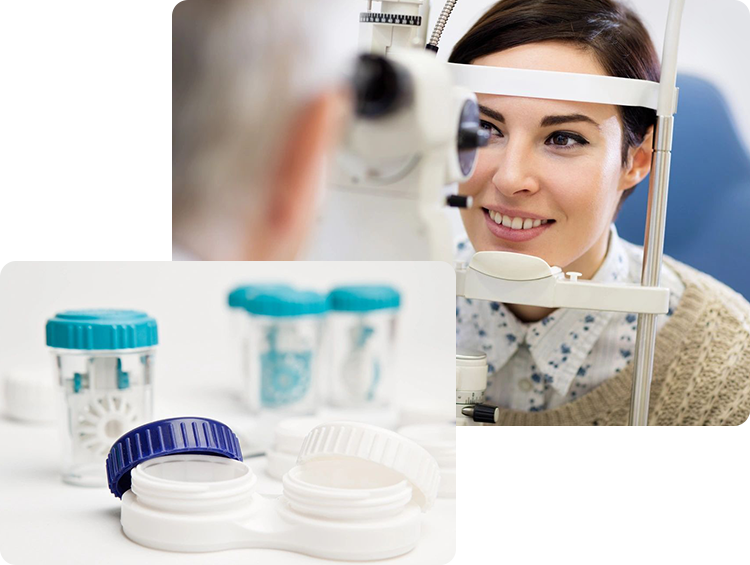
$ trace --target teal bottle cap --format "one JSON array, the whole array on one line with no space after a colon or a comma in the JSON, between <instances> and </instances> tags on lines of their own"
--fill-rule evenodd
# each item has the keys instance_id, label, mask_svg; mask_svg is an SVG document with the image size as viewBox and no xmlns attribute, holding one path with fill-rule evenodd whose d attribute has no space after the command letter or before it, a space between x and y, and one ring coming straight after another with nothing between
<instances>
[{"instance_id":1,"label":"teal bottle cap","mask_svg":"<svg viewBox=\"0 0 750 565\"><path fill-rule=\"evenodd\" d=\"M247 298L245 309L252 314L276 317L289 317L307 315L318 315L326 313L329 309L328 296L312 291L302 291L287 287L278 287L274 289L268 289Z\"/></svg>"},{"instance_id":2,"label":"teal bottle cap","mask_svg":"<svg viewBox=\"0 0 750 565\"><path fill-rule=\"evenodd\" d=\"M386 285L349 285L334 288L329 295L332 310L337 311L364 312L385 309L394 309L400 307L400 293L393 287Z\"/></svg>"},{"instance_id":3,"label":"teal bottle cap","mask_svg":"<svg viewBox=\"0 0 750 565\"><path fill-rule=\"evenodd\" d=\"M157 324L155 320L143 312L130 310L102 309L93 309L89 310L72 310L61 312L46 322L46 342L48 346L56 348L82 350L108 350L131 349L153 346L158 344Z\"/></svg>"},{"instance_id":4,"label":"teal bottle cap","mask_svg":"<svg viewBox=\"0 0 750 565\"><path fill-rule=\"evenodd\" d=\"M237 286L229 292L227 301L230 308L244 308L248 300L253 296L259 293L266 292L273 292L279 289L289 289L290 287L284 284L272 284L260 283L258 284L249 284Z\"/></svg>"}]
</instances>

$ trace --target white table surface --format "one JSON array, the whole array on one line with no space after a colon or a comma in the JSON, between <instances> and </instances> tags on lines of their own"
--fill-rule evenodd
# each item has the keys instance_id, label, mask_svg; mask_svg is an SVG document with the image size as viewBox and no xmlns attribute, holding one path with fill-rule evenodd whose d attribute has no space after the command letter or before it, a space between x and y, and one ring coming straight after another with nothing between
<instances>
[{"instance_id":1,"label":"white table surface","mask_svg":"<svg viewBox=\"0 0 750 565\"><path fill-rule=\"evenodd\" d=\"M0 554L12 565L90 564L179 563L245 564L251 562L271 565L308 564L334 562L285 551L251 549L230 550L205 554L173 553L143 547L127 539L122 532L119 522L120 501L105 488L84 488L65 484L60 480L57 444L57 431L55 427L24 424L0 416L0 442L3 452L0 458ZM423 516L422 537L417 547L407 555L379 562L408 565L449 563L455 552L456 530L455 500L439 499L433 509ZM247 460L258 477L258 493L281 493L281 484L264 473L265 458L260 457Z\"/></svg>"}]
</instances>

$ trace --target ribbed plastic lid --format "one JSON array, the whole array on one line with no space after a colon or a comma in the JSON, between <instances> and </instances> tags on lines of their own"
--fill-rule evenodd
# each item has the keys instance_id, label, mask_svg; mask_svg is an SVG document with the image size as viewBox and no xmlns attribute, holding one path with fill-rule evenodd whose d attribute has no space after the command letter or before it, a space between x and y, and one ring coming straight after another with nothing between
<instances>
[{"instance_id":1,"label":"ribbed plastic lid","mask_svg":"<svg viewBox=\"0 0 750 565\"><path fill-rule=\"evenodd\" d=\"M241 449L237 437L226 425L211 419L195 417L181 417L161 420L145 424L126 433L113 444L106 461L108 481L110 490L119 499L131 486L130 471L139 464L153 458L174 454L193 454L216 455L242 461Z\"/></svg>"},{"instance_id":2,"label":"ribbed plastic lid","mask_svg":"<svg viewBox=\"0 0 750 565\"><path fill-rule=\"evenodd\" d=\"M57 348L85 350L106 350L129 349L152 346L158 344L157 324L155 320L143 312L130 310L99 309L71 310L59 313L46 323L46 345Z\"/></svg>"},{"instance_id":3,"label":"ribbed plastic lid","mask_svg":"<svg viewBox=\"0 0 750 565\"><path fill-rule=\"evenodd\" d=\"M329 295L332 310L341 311L363 312L384 309L396 308L400 307L400 294L395 288L385 285L349 285L334 288Z\"/></svg>"},{"instance_id":4,"label":"ribbed plastic lid","mask_svg":"<svg viewBox=\"0 0 750 565\"><path fill-rule=\"evenodd\" d=\"M329 310L328 296L312 291L302 291L287 287L278 287L259 292L246 299L245 309L252 314L279 317L285 317L318 314L323 314Z\"/></svg>"},{"instance_id":5,"label":"ribbed plastic lid","mask_svg":"<svg viewBox=\"0 0 750 565\"><path fill-rule=\"evenodd\" d=\"M335 422L321 425L313 429L305 439L296 463L303 464L308 461L337 458L353 458L372 462L397 472L410 482L413 488L413 499L425 510L431 508L437 496L440 479L440 471L436 460L423 448L413 441L392 431L367 424L354 422Z\"/></svg>"},{"instance_id":6,"label":"ribbed plastic lid","mask_svg":"<svg viewBox=\"0 0 750 565\"><path fill-rule=\"evenodd\" d=\"M289 289L289 285L279 284L250 284L238 286L228 293L228 305L232 308L244 308L248 299L249 298L261 292L273 292L278 289Z\"/></svg>"}]
</instances>

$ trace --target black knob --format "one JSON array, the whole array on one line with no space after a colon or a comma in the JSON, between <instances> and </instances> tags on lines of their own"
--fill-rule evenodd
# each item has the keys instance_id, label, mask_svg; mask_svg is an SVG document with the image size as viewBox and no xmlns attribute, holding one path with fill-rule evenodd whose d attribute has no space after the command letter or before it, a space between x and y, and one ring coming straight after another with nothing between
<instances>
[{"instance_id":1,"label":"black knob","mask_svg":"<svg viewBox=\"0 0 750 565\"><path fill-rule=\"evenodd\" d=\"M499 409L498 407L482 404L478 404L473 406L473 420L477 422L489 423L496 424L499 418Z\"/></svg>"},{"instance_id":2,"label":"black knob","mask_svg":"<svg viewBox=\"0 0 750 565\"><path fill-rule=\"evenodd\" d=\"M411 103L413 95L413 87L411 79L407 71L397 64L381 56L367 54L363 54L358 57L353 83L355 94L355 111L358 116L366 118L379 118L395 112Z\"/></svg>"},{"instance_id":3,"label":"black knob","mask_svg":"<svg viewBox=\"0 0 750 565\"><path fill-rule=\"evenodd\" d=\"M446 197L446 204L448 207L463 208L471 208L473 204L473 199L471 196L459 195L450 195Z\"/></svg>"}]
</instances>

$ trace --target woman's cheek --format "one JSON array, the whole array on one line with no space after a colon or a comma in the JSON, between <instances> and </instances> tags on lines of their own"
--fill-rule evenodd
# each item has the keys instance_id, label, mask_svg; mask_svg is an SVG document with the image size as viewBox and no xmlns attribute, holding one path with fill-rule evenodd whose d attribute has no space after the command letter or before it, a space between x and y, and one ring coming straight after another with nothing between
<instances>
[{"instance_id":1,"label":"woman's cheek","mask_svg":"<svg viewBox=\"0 0 750 565\"><path fill-rule=\"evenodd\" d=\"M601 171L595 167L583 166L580 162L575 166L568 166L565 171L560 171L560 174L556 175L555 181L549 183L547 187L554 191L555 198L566 217L572 219L577 216L586 216L598 209L601 193Z\"/></svg>"}]
</instances>

